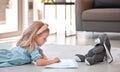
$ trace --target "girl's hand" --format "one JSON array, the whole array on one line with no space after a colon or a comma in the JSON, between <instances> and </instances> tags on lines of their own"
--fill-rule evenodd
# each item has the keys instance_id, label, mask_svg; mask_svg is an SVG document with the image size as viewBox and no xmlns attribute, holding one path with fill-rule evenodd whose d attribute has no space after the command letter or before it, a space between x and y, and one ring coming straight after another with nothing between
<instances>
[{"instance_id":1,"label":"girl's hand","mask_svg":"<svg viewBox=\"0 0 120 72\"><path fill-rule=\"evenodd\" d=\"M60 59L57 57L53 59L55 62L56 63L60 62Z\"/></svg>"}]
</instances>

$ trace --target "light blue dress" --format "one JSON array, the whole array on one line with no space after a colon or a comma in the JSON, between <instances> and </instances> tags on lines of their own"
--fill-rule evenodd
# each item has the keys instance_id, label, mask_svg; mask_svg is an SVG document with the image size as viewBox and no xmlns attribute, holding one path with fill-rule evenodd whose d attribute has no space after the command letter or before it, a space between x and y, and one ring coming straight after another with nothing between
<instances>
[{"instance_id":1,"label":"light blue dress","mask_svg":"<svg viewBox=\"0 0 120 72\"><path fill-rule=\"evenodd\" d=\"M11 50L4 49L0 49L0 68L3 67L7 67L12 66L21 65L25 64L30 63L33 61L37 61L36 60L42 57L42 55L43 51L41 50L37 44L35 44L35 49L30 53L28 53L28 48L21 48L20 46L12 48Z\"/></svg>"}]
</instances>

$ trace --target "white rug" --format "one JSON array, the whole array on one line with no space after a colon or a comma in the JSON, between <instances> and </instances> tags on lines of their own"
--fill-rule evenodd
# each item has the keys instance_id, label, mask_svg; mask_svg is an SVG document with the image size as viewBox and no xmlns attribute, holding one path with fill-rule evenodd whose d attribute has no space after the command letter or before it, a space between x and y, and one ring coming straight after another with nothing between
<instances>
[{"instance_id":1,"label":"white rug","mask_svg":"<svg viewBox=\"0 0 120 72\"><path fill-rule=\"evenodd\" d=\"M41 66L37 66L33 64L29 64L20 66L10 67L4 68L0 68L0 72L120 72L120 48L116 48L112 47L111 51L113 58L114 59L112 63L108 64L107 62L104 62L90 66L86 65L84 62L80 63L82 62L77 63L79 64L79 68L77 69L43 69L45 68ZM51 44L47 44L43 46L42 47L42 48L44 52L50 59L55 57L64 58L69 58L73 59L75 54L79 54L77 53L83 54L83 55L87 53L89 49L93 48L93 46L84 46L76 45L78 46L68 45L61 45Z\"/></svg>"},{"instance_id":2,"label":"white rug","mask_svg":"<svg viewBox=\"0 0 120 72\"><path fill-rule=\"evenodd\" d=\"M89 46L91 45L87 46L75 45L77 46L73 45L59 45L53 44L49 44L42 47L42 48L45 53L46 53L49 58L59 57L62 58L74 58L74 55L77 54L81 54L85 55L90 49L94 47L95 46ZM114 61L112 61L116 63L117 61L117 64L120 64L120 48L111 47L111 53L113 57Z\"/></svg>"}]
</instances>

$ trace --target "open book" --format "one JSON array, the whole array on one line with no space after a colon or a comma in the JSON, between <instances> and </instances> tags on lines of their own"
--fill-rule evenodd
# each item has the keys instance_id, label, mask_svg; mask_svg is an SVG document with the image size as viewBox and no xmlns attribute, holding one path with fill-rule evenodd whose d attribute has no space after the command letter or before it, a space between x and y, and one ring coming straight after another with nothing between
<instances>
[{"instance_id":1,"label":"open book","mask_svg":"<svg viewBox=\"0 0 120 72\"><path fill-rule=\"evenodd\" d=\"M79 67L77 62L75 61L77 60L71 59L61 59L61 62L48 65L44 66L44 68L78 68Z\"/></svg>"}]
</instances>

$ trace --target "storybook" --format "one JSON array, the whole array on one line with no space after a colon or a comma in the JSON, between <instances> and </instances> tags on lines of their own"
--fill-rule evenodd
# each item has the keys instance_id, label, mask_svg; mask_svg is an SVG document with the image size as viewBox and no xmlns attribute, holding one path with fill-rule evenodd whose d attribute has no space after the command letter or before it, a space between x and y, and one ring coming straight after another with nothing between
<instances>
[{"instance_id":1,"label":"storybook","mask_svg":"<svg viewBox=\"0 0 120 72\"><path fill-rule=\"evenodd\" d=\"M75 61L77 60L71 59L61 59L60 58L61 62L48 65L44 66L44 68L70 68L68 69L74 68L78 68L79 67L77 62Z\"/></svg>"}]
</instances>

